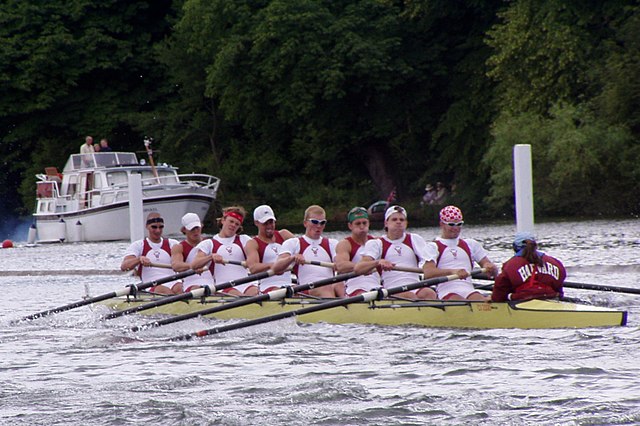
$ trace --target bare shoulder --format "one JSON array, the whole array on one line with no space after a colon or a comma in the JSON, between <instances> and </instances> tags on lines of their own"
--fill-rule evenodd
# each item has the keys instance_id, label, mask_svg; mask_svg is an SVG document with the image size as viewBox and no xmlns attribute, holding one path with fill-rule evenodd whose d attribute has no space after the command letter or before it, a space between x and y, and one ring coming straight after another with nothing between
<instances>
[{"instance_id":1,"label":"bare shoulder","mask_svg":"<svg viewBox=\"0 0 640 426\"><path fill-rule=\"evenodd\" d=\"M293 233L290 231L286 229L282 229L278 231L284 240L287 240L295 237Z\"/></svg>"}]
</instances>

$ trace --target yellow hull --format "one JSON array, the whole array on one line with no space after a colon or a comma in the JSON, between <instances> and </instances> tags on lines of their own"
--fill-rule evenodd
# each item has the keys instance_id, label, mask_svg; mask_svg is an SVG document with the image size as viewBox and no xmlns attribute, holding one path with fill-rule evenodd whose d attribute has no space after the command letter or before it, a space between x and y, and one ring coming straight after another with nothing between
<instances>
[{"instance_id":1,"label":"yellow hull","mask_svg":"<svg viewBox=\"0 0 640 426\"><path fill-rule=\"evenodd\" d=\"M353 323L397 326L405 325L432 327L486 329L493 328L517 328L528 329L551 328L582 328L616 326L626 325L628 312L605 308L558 301L540 300L512 303L500 303L441 301L408 302L384 300L370 303L357 303L346 306L324 310L296 317L299 322L311 323L322 322L337 324ZM291 298L284 301L270 301L229 309L209 316L223 320L238 319L253 319L307 307L323 301ZM140 312L152 315L164 314L182 315L224 304L238 299L229 297L208 297L203 304L202 299L176 302ZM140 299L113 299L102 302L115 310L124 310L153 300L147 297Z\"/></svg>"}]
</instances>

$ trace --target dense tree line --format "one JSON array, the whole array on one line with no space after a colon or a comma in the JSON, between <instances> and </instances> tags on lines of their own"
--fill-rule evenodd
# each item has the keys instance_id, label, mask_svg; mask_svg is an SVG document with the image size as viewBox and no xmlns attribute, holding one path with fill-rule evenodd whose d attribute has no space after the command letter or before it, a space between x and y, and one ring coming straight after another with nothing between
<instances>
[{"instance_id":1,"label":"dense tree line","mask_svg":"<svg viewBox=\"0 0 640 426\"><path fill-rule=\"evenodd\" d=\"M0 150L3 160L0 188L6 214L26 213L33 207L34 174L51 164L61 167L70 153L76 153L86 134L109 138L114 149L140 151L144 135L153 137L161 159L190 171L210 172L224 180L220 196L223 203L242 203L250 207L264 201L295 214L312 202L343 209L385 197L395 188L402 203L417 203L427 182L457 183L456 201L477 215L511 216L513 202L511 147L519 142L533 145L536 210L538 215L606 215L638 213L640 198L640 121L639 117L640 7L637 1L520 0L516 1L288 0L165 0L161 1L7 0L0 5Z\"/></svg>"}]
</instances>

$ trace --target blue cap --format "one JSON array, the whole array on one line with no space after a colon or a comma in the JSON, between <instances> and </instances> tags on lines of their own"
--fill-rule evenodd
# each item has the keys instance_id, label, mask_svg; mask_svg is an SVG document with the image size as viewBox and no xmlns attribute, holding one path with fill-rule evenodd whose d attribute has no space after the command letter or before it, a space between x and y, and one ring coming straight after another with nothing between
<instances>
[{"instance_id":1,"label":"blue cap","mask_svg":"<svg viewBox=\"0 0 640 426\"><path fill-rule=\"evenodd\" d=\"M515 252L522 250L526 245L525 241L529 240L530 241L534 242L536 241L535 237L531 231L523 231L516 233L513 243L513 248Z\"/></svg>"}]
</instances>

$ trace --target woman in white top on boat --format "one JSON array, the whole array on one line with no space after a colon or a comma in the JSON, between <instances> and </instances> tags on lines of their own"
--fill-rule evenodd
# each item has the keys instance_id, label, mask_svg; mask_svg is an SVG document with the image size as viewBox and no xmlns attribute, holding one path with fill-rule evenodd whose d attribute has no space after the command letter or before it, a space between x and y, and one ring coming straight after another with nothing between
<instances>
[{"instance_id":1,"label":"woman in white top on boat","mask_svg":"<svg viewBox=\"0 0 640 426\"><path fill-rule=\"evenodd\" d=\"M244 247L251 238L247 234L242 234L242 225L246 212L242 206L231 206L223 209L223 216L217 220L220 231L213 238L207 239L198 244L196 258L191 264L192 269L197 270L210 263L215 284L227 282L248 276L247 270L244 266L226 263L233 260L237 262L247 261ZM239 296L253 296L258 294L258 286L252 282L248 282L222 291L229 294Z\"/></svg>"}]
</instances>

